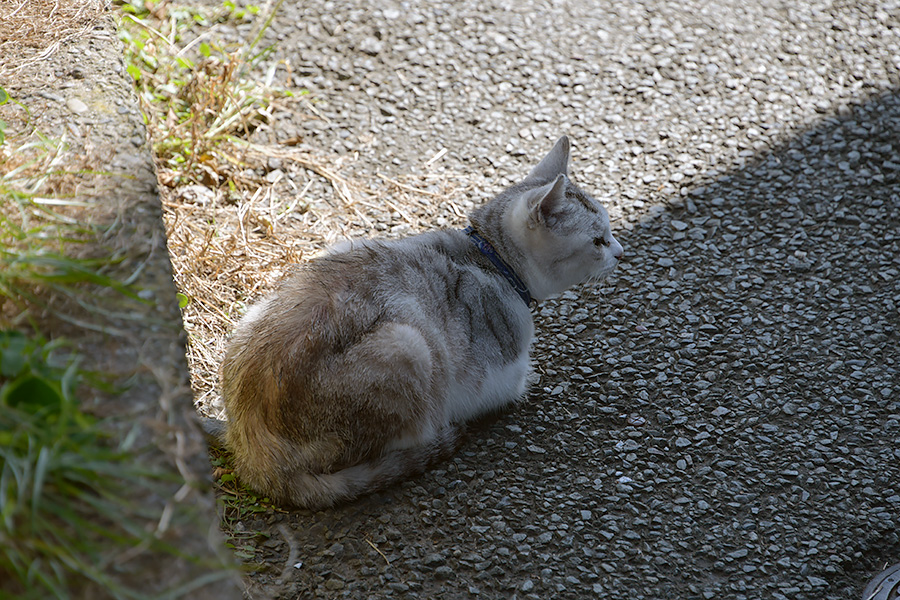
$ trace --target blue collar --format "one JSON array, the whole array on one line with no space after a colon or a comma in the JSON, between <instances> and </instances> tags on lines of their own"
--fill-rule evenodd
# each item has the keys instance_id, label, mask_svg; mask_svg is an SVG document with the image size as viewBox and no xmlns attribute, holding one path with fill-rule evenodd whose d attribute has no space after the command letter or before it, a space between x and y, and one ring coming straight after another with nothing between
<instances>
[{"instance_id":1,"label":"blue collar","mask_svg":"<svg viewBox=\"0 0 900 600\"><path fill-rule=\"evenodd\" d=\"M490 260L499 272L512 286L528 307L532 302L532 298L524 282L518 276L512 268L500 257L495 249L487 240L480 236L472 226L468 226L464 231L472 242L479 250L483 254Z\"/></svg>"}]
</instances>

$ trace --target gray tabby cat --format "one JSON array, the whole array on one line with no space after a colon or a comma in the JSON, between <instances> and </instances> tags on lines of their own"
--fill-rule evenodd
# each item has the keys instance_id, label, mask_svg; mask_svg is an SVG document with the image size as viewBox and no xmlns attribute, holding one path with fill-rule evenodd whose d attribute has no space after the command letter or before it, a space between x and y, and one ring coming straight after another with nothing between
<instances>
[{"instance_id":1,"label":"gray tabby cat","mask_svg":"<svg viewBox=\"0 0 900 600\"><path fill-rule=\"evenodd\" d=\"M564 136L520 184L514 185L471 214L471 229L431 232L396 241L367 240L344 243L304 265L273 294L252 307L237 326L221 370L221 386L228 419L224 442L233 454L236 474L247 485L277 502L307 508L321 508L352 499L418 473L456 451L464 422L507 405L524 396L533 330L530 299L543 300L583 281L598 281L611 273L622 255L622 246L612 237L607 210L568 178L569 140Z\"/></svg>"}]
</instances>

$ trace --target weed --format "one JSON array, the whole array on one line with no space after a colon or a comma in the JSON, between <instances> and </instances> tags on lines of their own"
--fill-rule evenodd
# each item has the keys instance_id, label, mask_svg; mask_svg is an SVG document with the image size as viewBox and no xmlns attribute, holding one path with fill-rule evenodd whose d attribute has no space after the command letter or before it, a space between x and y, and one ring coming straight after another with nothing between
<instances>
[{"instance_id":1,"label":"weed","mask_svg":"<svg viewBox=\"0 0 900 600\"><path fill-rule=\"evenodd\" d=\"M20 598L67 598L93 584L116 598L138 598L142 594L124 584L115 575L130 558L147 549L178 553L155 536L153 528L147 528L149 515L140 514L138 507L125 500L136 492L155 493L166 477L137 467L132 455L117 447L95 418L81 411L74 393L85 380L76 360L62 353L61 343L28 338L19 332L0 332L0 577L4 590Z\"/></svg>"},{"instance_id":2,"label":"weed","mask_svg":"<svg viewBox=\"0 0 900 600\"><path fill-rule=\"evenodd\" d=\"M155 18L144 3L122 5L125 15L119 37L125 42L127 69L135 82L161 174L160 181L172 186L184 183L200 183L213 187L244 188L239 172L246 167L231 144L235 137L247 137L259 124L268 120L272 103L279 98L291 96L290 92L272 86L274 68L261 83L248 74L273 52L270 47L254 54L256 46L271 18L272 13L252 42L230 47L218 41L199 35L189 42L184 41L195 28L221 20L242 20L258 13L258 7L239 8L232 2L226 1L220 10L208 14L192 9L167 7L167 19Z\"/></svg>"},{"instance_id":3,"label":"weed","mask_svg":"<svg viewBox=\"0 0 900 600\"><path fill-rule=\"evenodd\" d=\"M255 561L257 549L255 544L250 543L269 536L268 532L258 531L247 525L258 515L274 512L286 512L271 502L270 498L258 496L253 490L240 483L230 467L230 457L219 448L211 448L211 462L214 469L213 477L216 482L218 501L223 527L227 535L226 546L231 549L238 558L245 562Z\"/></svg>"}]
</instances>

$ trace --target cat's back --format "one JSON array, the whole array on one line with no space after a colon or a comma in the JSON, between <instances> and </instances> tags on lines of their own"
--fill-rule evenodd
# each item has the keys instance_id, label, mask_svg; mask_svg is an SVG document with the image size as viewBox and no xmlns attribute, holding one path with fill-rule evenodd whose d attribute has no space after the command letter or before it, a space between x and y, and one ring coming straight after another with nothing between
<instances>
[{"instance_id":1,"label":"cat's back","mask_svg":"<svg viewBox=\"0 0 900 600\"><path fill-rule=\"evenodd\" d=\"M294 356L310 364L353 345L380 323L401 322L411 324L428 337L459 338L460 344L471 343L476 328L482 329L494 323L511 334L521 330L523 338L530 337L531 313L504 279L500 279L461 230L440 230L395 240L361 240L342 242L324 254L298 267L295 272L284 280L275 293L252 307L236 328L233 348L269 348L273 354ZM504 340L496 339L489 345L506 346ZM518 352L523 344L518 341L511 346Z\"/></svg>"},{"instance_id":2,"label":"cat's back","mask_svg":"<svg viewBox=\"0 0 900 600\"><path fill-rule=\"evenodd\" d=\"M282 283L266 311L295 311L302 306L311 310L309 317L318 321L339 319L368 321L408 310L412 304L427 305L434 303L450 304L454 299L446 295L435 295L438 291L447 289L448 283L463 277L471 265L465 235L454 230L442 230L395 240L372 239L342 242L322 255L301 266Z\"/></svg>"},{"instance_id":3,"label":"cat's back","mask_svg":"<svg viewBox=\"0 0 900 600\"><path fill-rule=\"evenodd\" d=\"M451 230L442 230L395 240L372 239L347 241L334 246L324 254L296 267L271 295L250 308L236 329L235 336L241 338L263 337L274 346L290 341L283 338L303 332L294 342L312 343L317 340L326 345L349 343L356 334L369 330L376 321L415 308L440 303L449 304L453 299L446 294L432 298L435 291L446 290L449 284L461 277L469 262L465 234Z\"/></svg>"}]
</instances>

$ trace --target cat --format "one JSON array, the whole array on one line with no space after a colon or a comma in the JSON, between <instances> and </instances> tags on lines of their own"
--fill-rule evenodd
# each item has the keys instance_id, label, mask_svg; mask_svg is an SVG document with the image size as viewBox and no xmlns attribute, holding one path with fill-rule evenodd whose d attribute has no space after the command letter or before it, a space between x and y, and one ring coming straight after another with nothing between
<instances>
[{"instance_id":1,"label":"cat","mask_svg":"<svg viewBox=\"0 0 900 600\"><path fill-rule=\"evenodd\" d=\"M530 306L582 282L601 280L615 268L624 250L611 233L608 213L599 203L569 180L569 140L563 136L527 177L471 213L469 229L434 231L394 241L372 240L345 242L298 268L273 294L251 307L235 328L221 368L221 389L227 417L224 442L233 455L236 476L255 491L283 505L319 510L342 503L420 473L456 452L465 422L518 401L525 393L534 328Z\"/></svg>"}]
</instances>

